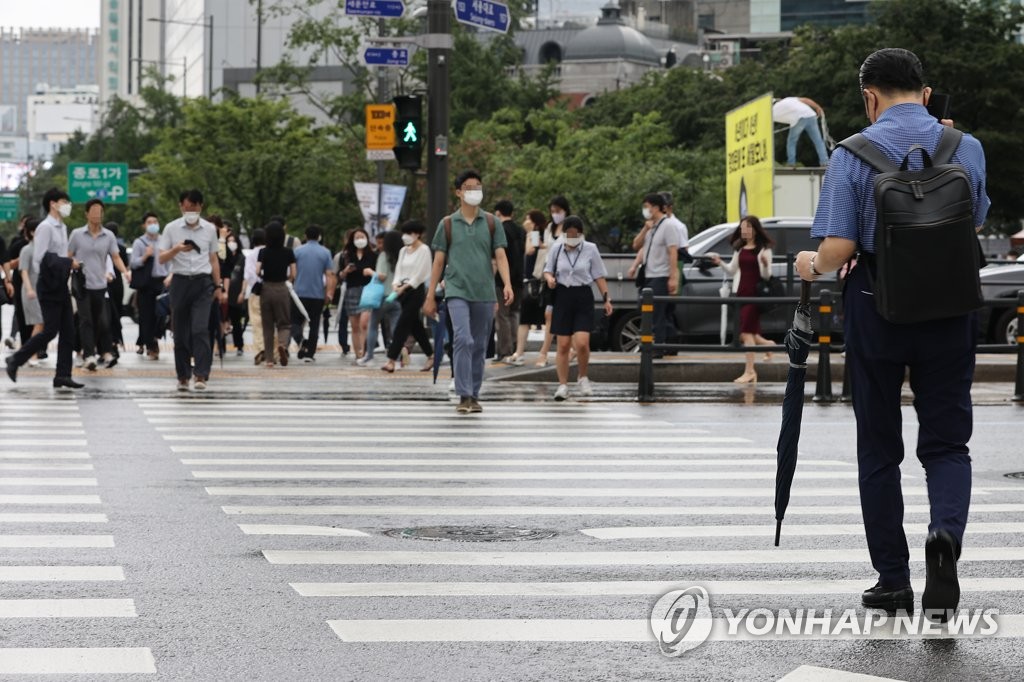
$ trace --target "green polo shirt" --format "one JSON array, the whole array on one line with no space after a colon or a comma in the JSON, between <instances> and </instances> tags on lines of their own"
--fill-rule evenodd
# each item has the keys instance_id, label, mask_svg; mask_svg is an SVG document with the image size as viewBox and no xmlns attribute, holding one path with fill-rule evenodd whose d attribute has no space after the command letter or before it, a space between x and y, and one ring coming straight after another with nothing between
<instances>
[{"instance_id":1,"label":"green polo shirt","mask_svg":"<svg viewBox=\"0 0 1024 682\"><path fill-rule=\"evenodd\" d=\"M446 253L446 268L444 274L446 298L460 298L468 301L483 302L495 302L496 297L492 259L494 253L498 248L507 249L505 232L500 221L495 217L495 230L492 240L484 211L480 210L473 222L469 224L459 210L451 215L452 245L447 244L443 218L439 223L433 239L432 246L435 252Z\"/></svg>"}]
</instances>

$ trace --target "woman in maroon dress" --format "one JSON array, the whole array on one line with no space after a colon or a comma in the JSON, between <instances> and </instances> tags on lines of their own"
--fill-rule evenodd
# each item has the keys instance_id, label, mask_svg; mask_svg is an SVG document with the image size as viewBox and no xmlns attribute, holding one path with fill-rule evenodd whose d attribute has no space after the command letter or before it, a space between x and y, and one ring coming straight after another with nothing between
<instances>
[{"instance_id":1,"label":"woman in maroon dress","mask_svg":"<svg viewBox=\"0 0 1024 682\"><path fill-rule=\"evenodd\" d=\"M733 257L727 264L716 254L710 254L713 261L733 277L733 294L744 297L757 295L756 285L760 279L769 279L771 275L772 252L771 248L774 244L756 216L745 216L733 233L731 242L735 250ZM774 343L761 335L760 316L757 304L745 304L740 309L740 339L745 346L774 345ZM743 374L733 381L737 383L748 383L758 381L754 363L754 352L746 353L746 366ZM766 359L770 359L770 354L766 354Z\"/></svg>"}]
</instances>

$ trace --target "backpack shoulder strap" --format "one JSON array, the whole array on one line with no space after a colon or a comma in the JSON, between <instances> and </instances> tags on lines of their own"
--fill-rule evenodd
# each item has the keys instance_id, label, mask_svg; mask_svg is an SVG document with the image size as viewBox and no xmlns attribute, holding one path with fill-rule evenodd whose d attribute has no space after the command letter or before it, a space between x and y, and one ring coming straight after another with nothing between
<instances>
[{"instance_id":1,"label":"backpack shoulder strap","mask_svg":"<svg viewBox=\"0 0 1024 682\"><path fill-rule=\"evenodd\" d=\"M450 215L444 218L444 228L446 240L446 248L449 252L451 248L452 234L452 219Z\"/></svg>"},{"instance_id":2,"label":"backpack shoulder strap","mask_svg":"<svg viewBox=\"0 0 1024 682\"><path fill-rule=\"evenodd\" d=\"M963 137L963 132L951 127L943 126L941 137L935 152L932 156L933 165L949 164Z\"/></svg>"},{"instance_id":3,"label":"backpack shoulder strap","mask_svg":"<svg viewBox=\"0 0 1024 682\"><path fill-rule=\"evenodd\" d=\"M485 217L488 227L491 239L493 245L493 238L495 233L496 227L496 220L495 216L491 213L485 211Z\"/></svg>"},{"instance_id":4,"label":"backpack shoulder strap","mask_svg":"<svg viewBox=\"0 0 1024 682\"><path fill-rule=\"evenodd\" d=\"M899 168L893 163L872 143L862 133L857 133L841 141L837 145L846 149L879 172L894 172Z\"/></svg>"}]
</instances>

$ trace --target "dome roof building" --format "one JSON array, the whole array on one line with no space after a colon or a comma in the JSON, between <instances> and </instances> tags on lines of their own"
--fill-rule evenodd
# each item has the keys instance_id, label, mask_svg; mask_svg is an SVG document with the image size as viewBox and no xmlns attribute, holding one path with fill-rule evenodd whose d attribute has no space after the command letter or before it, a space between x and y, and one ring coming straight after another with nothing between
<instances>
[{"instance_id":1,"label":"dome roof building","mask_svg":"<svg viewBox=\"0 0 1024 682\"><path fill-rule=\"evenodd\" d=\"M649 64L655 67L660 66L660 57L649 39L635 28L628 26L621 16L621 9L612 1L602 9L602 16L596 25L581 31L573 37L566 47L564 61L611 60L621 59Z\"/></svg>"}]
</instances>

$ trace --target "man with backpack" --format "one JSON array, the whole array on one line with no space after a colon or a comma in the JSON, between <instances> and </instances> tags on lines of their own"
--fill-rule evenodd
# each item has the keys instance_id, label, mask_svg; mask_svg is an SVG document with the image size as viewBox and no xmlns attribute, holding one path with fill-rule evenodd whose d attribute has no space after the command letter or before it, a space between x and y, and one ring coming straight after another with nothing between
<instances>
[{"instance_id":1,"label":"man with backpack","mask_svg":"<svg viewBox=\"0 0 1024 682\"><path fill-rule=\"evenodd\" d=\"M501 200L495 204L494 213L503 226L507 244L506 255L509 265L509 273L514 295L513 302L509 305L504 304L501 292L503 284L499 275L495 276L496 295L498 299L498 306L495 318L496 342L496 357L509 364L523 365L522 358L513 357L515 351L519 321L520 305L523 283L526 230L513 220L514 207L510 200Z\"/></svg>"},{"instance_id":2,"label":"man with backpack","mask_svg":"<svg viewBox=\"0 0 1024 682\"><path fill-rule=\"evenodd\" d=\"M496 216L478 209L484 197L481 176L476 171L465 170L455 180L455 193L460 201L460 209L440 220L431 245L435 253L430 283L423 308L424 314L431 318L436 312L435 286L444 280L447 307L453 328L453 361L457 394L461 398L456 410L459 414L483 412L478 399L484 372L485 357L496 305L493 260L503 284L502 298L506 306L513 304L514 296L506 253L507 244L504 229L498 229Z\"/></svg>"},{"instance_id":3,"label":"man with backpack","mask_svg":"<svg viewBox=\"0 0 1024 682\"><path fill-rule=\"evenodd\" d=\"M810 281L857 258L844 283L844 333L857 427L857 445L861 504L870 556L880 580L861 597L865 607L913 611L914 597L911 585L900 476L903 456L901 390L907 367L919 423L917 454L926 472L931 517L925 544L926 582L921 604L926 616L945 622L959 604L958 562L971 493L971 462L967 445L972 433L971 387L978 325L974 309L980 305L976 232L984 222L990 203L985 190L985 157L979 141L952 128L952 121L939 122L925 110L932 88L925 87L921 63L912 52L890 47L871 54L860 68L860 88L870 126L840 144L829 161L811 235L823 239L817 252L800 252L796 264L802 279Z\"/></svg>"}]
</instances>

